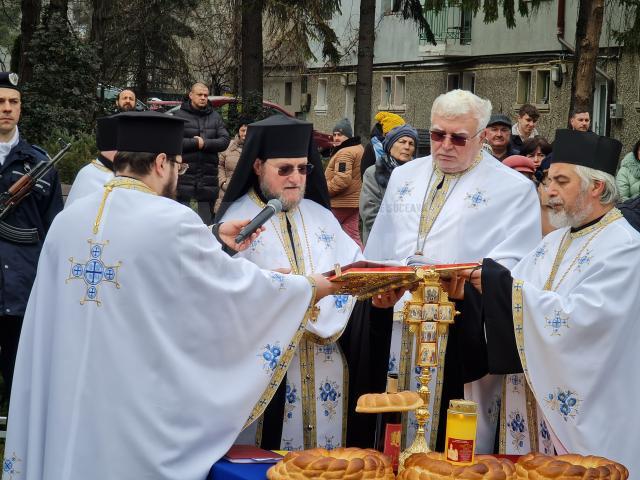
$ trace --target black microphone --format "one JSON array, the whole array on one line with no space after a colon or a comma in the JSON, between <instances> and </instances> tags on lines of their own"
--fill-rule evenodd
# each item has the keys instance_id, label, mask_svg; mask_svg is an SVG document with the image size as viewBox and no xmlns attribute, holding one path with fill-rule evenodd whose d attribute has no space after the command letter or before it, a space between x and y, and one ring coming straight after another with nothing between
<instances>
[{"instance_id":1,"label":"black microphone","mask_svg":"<svg viewBox=\"0 0 640 480\"><path fill-rule=\"evenodd\" d=\"M251 221L251 222L241 229L235 240L236 243L241 243L248 238L259 228L263 225L274 215L282 211L282 203L277 199L271 199L267 204Z\"/></svg>"}]
</instances>

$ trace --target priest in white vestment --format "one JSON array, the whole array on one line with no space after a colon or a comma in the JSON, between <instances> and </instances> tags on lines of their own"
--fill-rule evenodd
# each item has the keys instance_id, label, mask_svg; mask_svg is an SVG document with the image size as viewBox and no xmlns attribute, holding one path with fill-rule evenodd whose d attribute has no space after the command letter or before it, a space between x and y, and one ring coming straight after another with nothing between
<instances>
[{"instance_id":1,"label":"priest in white vestment","mask_svg":"<svg viewBox=\"0 0 640 480\"><path fill-rule=\"evenodd\" d=\"M322 165L312 142L312 124L278 115L249 125L244 149L218 213L219 220L252 218L273 198L280 199L284 209L265 224L266 229L250 247L235 256L245 258L261 267L270 269L285 268L302 275L331 271L336 264L348 264L363 258L358 245L345 233L332 213ZM347 363L336 340L345 328L355 302L352 296L333 294L318 303L319 312L316 321L308 322L284 381L262 418L246 429L239 442L253 442L269 449L298 450L319 447L330 449L345 446L347 405Z\"/></svg>"},{"instance_id":2,"label":"priest in white vestment","mask_svg":"<svg viewBox=\"0 0 640 480\"><path fill-rule=\"evenodd\" d=\"M630 470L630 478L640 478L639 441L640 415L635 403L640 396L640 382L637 376L640 366L639 338L640 284L640 235L615 207L618 195L614 177L621 148L619 141L586 132L557 130L553 158L545 185L552 210L550 220L557 229L551 233L510 271L489 258L484 260L482 269L472 273L472 282L482 293L483 319L490 372L506 374L500 426L500 449L502 453L519 454L535 451L549 454L568 452L603 456L624 464Z\"/></svg>"},{"instance_id":3,"label":"priest in white vestment","mask_svg":"<svg viewBox=\"0 0 640 480\"><path fill-rule=\"evenodd\" d=\"M517 172L505 166L482 150L485 128L491 113L491 103L467 91L455 90L436 98L431 109L431 154L394 169L364 252L367 259L404 260L416 254L426 257L430 263L445 264L475 262L489 255L508 267L515 265L540 239L540 209L534 184ZM469 347L466 340L461 336L457 325L452 325L445 354L438 360L439 368L433 368L431 386L430 421L427 426L427 441L433 449L442 450L446 412L450 399L466 397L480 402L477 451L484 454L493 450L500 380L489 376L471 384L483 375L477 365L462 365L459 355ZM396 303L388 368L389 372L398 373L401 389L417 390L419 370L414 368L411 334L399 316L405 301ZM404 420L403 445L409 446L414 438L417 425L412 412ZM464 322L465 310L475 307L468 302L458 301L456 307L462 314L456 317L456 323Z\"/></svg>"},{"instance_id":4,"label":"priest in white vestment","mask_svg":"<svg viewBox=\"0 0 640 480\"><path fill-rule=\"evenodd\" d=\"M78 171L65 202L65 208L67 208L78 199L96 192L102 192L105 184L114 177L113 166L113 161L116 151L115 151L117 128L117 120L112 116L97 119L96 134L96 145L99 151L98 157Z\"/></svg>"},{"instance_id":5,"label":"priest in white vestment","mask_svg":"<svg viewBox=\"0 0 640 480\"><path fill-rule=\"evenodd\" d=\"M101 191L80 199L56 217L46 239L24 321L15 372L3 466L3 480L101 480L122 479L205 480L212 464L226 452L248 420L260 416L286 371L312 314L315 300L335 291L322 275L296 276L262 270L248 260L230 258L195 212L169 198L175 195L178 174L186 169L181 158L183 121L160 113L130 112L118 115L117 176ZM246 222L223 223L218 234L228 245ZM239 249L260 238L255 232Z\"/></svg>"}]
</instances>

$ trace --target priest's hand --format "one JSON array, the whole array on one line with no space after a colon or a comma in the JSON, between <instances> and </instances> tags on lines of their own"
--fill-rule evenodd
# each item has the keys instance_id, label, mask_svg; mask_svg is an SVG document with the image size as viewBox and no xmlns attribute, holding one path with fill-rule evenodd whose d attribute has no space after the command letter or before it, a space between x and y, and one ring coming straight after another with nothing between
<instances>
[{"instance_id":1,"label":"priest's hand","mask_svg":"<svg viewBox=\"0 0 640 480\"><path fill-rule=\"evenodd\" d=\"M394 306L400 299L406 291L406 288L399 288L376 294L372 298L372 305L377 308L389 308Z\"/></svg>"},{"instance_id":2,"label":"priest's hand","mask_svg":"<svg viewBox=\"0 0 640 480\"><path fill-rule=\"evenodd\" d=\"M464 286L467 279L458 272L452 271L450 277L446 279L441 279L441 285L443 289L447 292L449 298L455 300L464 300Z\"/></svg>"},{"instance_id":3,"label":"priest's hand","mask_svg":"<svg viewBox=\"0 0 640 480\"><path fill-rule=\"evenodd\" d=\"M468 281L482 294L482 286L481 279L482 269L477 267L476 268L463 270L459 272L459 275L463 277Z\"/></svg>"},{"instance_id":4,"label":"priest's hand","mask_svg":"<svg viewBox=\"0 0 640 480\"><path fill-rule=\"evenodd\" d=\"M336 294L342 284L339 282L330 282L324 275L320 274L314 274L309 277L313 279L316 286L316 302L329 295Z\"/></svg>"},{"instance_id":5,"label":"priest's hand","mask_svg":"<svg viewBox=\"0 0 640 480\"><path fill-rule=\"evenodd\" d=\"M265 227L258 228L251 236L241 243L236 243L235 239L243 227L250 223L250 220L230 220L219 224L218 235L220 239L230 248L238 252L242 251L247 249L255 239L257 239L261 232L265 230Z\"/></svg>"}]
</instances>

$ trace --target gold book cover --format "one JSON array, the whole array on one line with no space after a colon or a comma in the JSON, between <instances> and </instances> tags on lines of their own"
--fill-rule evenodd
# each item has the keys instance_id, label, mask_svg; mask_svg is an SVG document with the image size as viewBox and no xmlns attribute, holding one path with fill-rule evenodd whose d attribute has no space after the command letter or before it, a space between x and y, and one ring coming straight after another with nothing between
<instances>
[{"instance_id":1,"label":"gold book cover","mask_svg":"<svg viewBox=\"0 0 640 480\"><path fill-rule=\"evenodd\" d=\"M369 298L378 293L402 287L410 289L421 280L418 270L426 271L433 270L440 274L441 278L445 279L449 277L451 272L479 267L480 263L449 264L410 266L392 266L374 262L361 261L342 266L336 265L335 269L324 274L331 282L340 282L341 284L338 294L346 294L356 296L360 301Z\"/></svg>"}]
</instances>

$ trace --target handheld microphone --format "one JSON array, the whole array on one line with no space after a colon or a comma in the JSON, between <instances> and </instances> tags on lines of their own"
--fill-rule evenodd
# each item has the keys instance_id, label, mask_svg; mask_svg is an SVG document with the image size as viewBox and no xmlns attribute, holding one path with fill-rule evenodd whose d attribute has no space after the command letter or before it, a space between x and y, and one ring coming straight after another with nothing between
<instances>
[{"instance_id":1,"label":"handheld microphone","mask_svg":"<svg viewBox=\"0 0 640 480\"><path fill-rule=\"evenodd\" d=\"M282 211L282 203L277 199L271 199L267 204L251 221L251 222L241 229L235 240L236 243L241 243L248 238L259 228L265 224L272 216Z\"/></svg>"}]
</instances>

